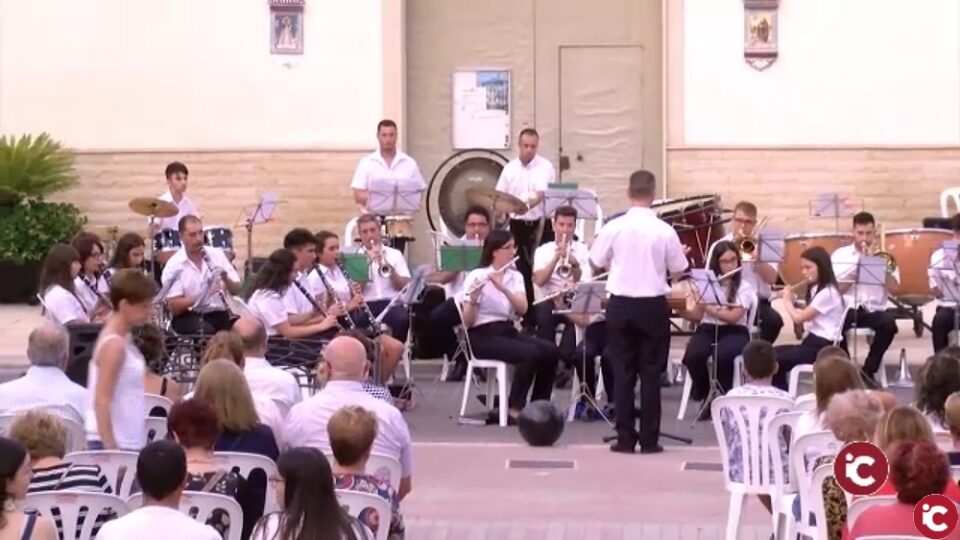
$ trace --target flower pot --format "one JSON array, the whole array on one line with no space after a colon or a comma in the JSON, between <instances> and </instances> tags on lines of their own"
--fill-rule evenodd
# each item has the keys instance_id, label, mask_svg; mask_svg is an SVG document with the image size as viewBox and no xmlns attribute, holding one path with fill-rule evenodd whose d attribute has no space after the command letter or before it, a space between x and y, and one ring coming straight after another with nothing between
<instances>
[{"instance_id":1,"label":"flower pot","mask_svg":"<svg viewBox=\"0 0 960 540\"><path fill-rule=\"evenodd\" d=\"M40 269L40 262L33 262L17 263L7 260L0 259L0 284L0 304L20 304L27 303L34 306L39 303L36 296Z\"/></svg>"}]
</instances>

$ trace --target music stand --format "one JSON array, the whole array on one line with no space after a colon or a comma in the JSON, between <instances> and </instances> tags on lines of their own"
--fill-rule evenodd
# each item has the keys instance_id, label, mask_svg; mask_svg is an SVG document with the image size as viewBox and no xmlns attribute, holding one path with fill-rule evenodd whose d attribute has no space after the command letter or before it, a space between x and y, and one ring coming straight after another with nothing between
<instances>
[{"instance_id":1,"label":"music stand","mask_svg":"<svg viewBox=\"0 0 960 540\"><path fill-rule=\"evenodd\" d=\"M885 260L879 257L871 256L861 256L856 264L856 268L852 285L854 292L854 302L851 308L855 310L859 310L860 286L873 286L886 287L886 264ZM851 328L854 330L853 349L852 358L855 360L858 356L858 341L856 338L856 332L859 327L858 322L859 317L855 311ZM885 369L881 362L880 369Z\"/></svg>"},{"instance_id":2,"label":"music stand","mask_svg":"<svg viewBox=\"0 0 960 540\"><path fill-rule=\"evenodd\" d=\"M835 224L836 232L839 233L839 221L841 217L848 217L853 215L853 204L849 196L842 196L836 193L819 193L816 198L808 202L809 210L809 216L813 218L831 218L835 220Z\"/></svg>"},{"instance_id":3,"label":"music stand","mask_svg":"<svg viewBox=\"0 0 960 540\"><path fill-rule=\"evenodd\" d=\"M957 240L947 240L942 243L943 259L938 262L934 269L937 288L942 292L943 298L954 303L953 310L953 318L954 344L960 341L960 285L957 281L959 266L958 259L960 244Z\"/></svg>"},{"instance_id":4,"label":"music stand","mask_svg":"<svg viewBox=\"0 0 960 540\"><path fill-rule=\"evenodd\" d=\"M341 256L343 262L343 266L346 271L347 276L353 281L359 283L365 283L370 281L368 257L364 254L350 253L342 253Z\"/></svg>"},{"instance_id":5,"label":"music stand","mask_svg":"<svg viewBox=\"0 0 960 540\"><path fill-rule=\"evenodd\" d=\"M463 244L465 245L449 245L441 246L439 251L440 255L439 268L442 271L456 272L469 271L473 270L479 267L482 251L481 246Z\"/></svg>"},{"instance_id":6,"label":"music stand","mask_svg":"<svg viewBox=\"0 0 960 540\"><path fill-rule=\"evenodd\" d=\"M252 242L254 225L264 224L270 221L277 207L278 201L277 194L270 192L262 194L256 204L248 205L241 208L241 213L247 235L247 254L244 271L244 278L248 279L253 270L252 255Z\"/></svg>"},{"instance_id":7,"label":"music stand","mask_svg":"<svg viewBox=\"0 0 960 540\"><path fill-rule=\"evenodd\" d=\"M603 302L606 296L606 283L602 281L579 282L574 291L574 296L568 309L556 311L560 314L584 315L589 320L594 316L604 313ZM574 406L582 398L586 398L587 401L611 428L613 425L609 418L605 415L596 401L596 396L590 396L587 392L588 388L586 380L586 366L588 360L586 356L586 345L587 335L584 328L581 372L585 375L579 380L579 385L573 398ZM593 361L592 357L589 361Z\"/></svg>"},{"instance_id":8,"label":"music stand","mask_svg":"<svg viewBox=\"0 0 960 540\"><path fill-rule=\"evenodd\" d=\"M422 295L426 288L427 282L427 277L431 270L430 265L421 265L412 272L411 279L401 290L384 308L381 312L371 323L374 329L379 329L385 316L393 306L399 303L408 306L414 305L420 302ZM377 381L381 380L380 377L382 368L379 355L378 354L374 368L374 375Z\"/></svg>"},{"instance_id":9,"label":"music stand","mask_svg":"<svg viewBox=\"0 0 960 540\"><path fill-rule=\"evenodd\" d=\"M720 280L711 269L691 269L691 277L696 287L697 302L705 306L726 307L737 307L738 303L731 303L726 301ZM713 361L708 371L709 381L709 388L708 393L694 420L695 423L716 397L723 395L723 391L718 379L718 368L719 362L718 349L720 320L714 323Z\"/></svg>"}]
</instances>

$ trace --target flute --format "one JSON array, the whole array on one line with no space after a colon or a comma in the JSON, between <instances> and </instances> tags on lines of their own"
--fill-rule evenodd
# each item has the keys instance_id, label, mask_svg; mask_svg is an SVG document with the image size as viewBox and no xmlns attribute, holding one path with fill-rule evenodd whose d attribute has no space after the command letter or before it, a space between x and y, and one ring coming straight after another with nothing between
<instances>
[{"instance_id":1,"label":"flute","mask_svg":"<svg viewBox=\"0 0 960 540\"><path fill-rule=\"evenodd\" d=\"M479 280L473 286L470 290L466 292L466 296L471 296L490 281L490 276L495 273L501 273L516 262L519 258L519 255L509 261L499 269L493 269L485 276Z\"/></svg>"}]
</instances>

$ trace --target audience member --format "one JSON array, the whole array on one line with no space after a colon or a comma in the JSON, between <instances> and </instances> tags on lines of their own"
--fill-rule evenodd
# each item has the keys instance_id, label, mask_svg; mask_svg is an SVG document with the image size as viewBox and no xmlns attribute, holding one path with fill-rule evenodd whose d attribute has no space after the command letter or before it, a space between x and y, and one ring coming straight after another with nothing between
<instances>
[{"instance_id":1,"label":"audience member","mask_svg":"<svg viewBox=\"0 0 960 540\"><path fill-rule=\"evenodd\" d=\"M57 540L58 536L54 522L48 518L32 513L26 514L22 509L22 503L27 494L32 475L30 459L26 449L18 442L0 436L0 537L24 540Z\"/></svg>"},{"instance_id":2,"label":"audience member","mask_svg":"<svg viewBox=\"0 0 960 540\"><path fill-rule=\"evenodd\" d=\"M947 399L945 403L945 424L951 435L953 442L953 449L947 454L951 466L960 466L960 392L953 392Z\"/></svg>"},{"instance_id":3,"label":"audience member","mask_svg":"<svg viewBox=\"0 0 960 540\"><path fill-rule=\"evenodd\" d=\"M104 524L96 540L126 540L138 538L157 538L203 540L222 540L217 531L209 526L198 522L179 510L180 499L187 483L187 462L184 450L174 441L163 440L150 443L141 450L137 461L136 480L143 493L143 505L124 516Z\"/></svg>"},{"instance_id":4,"label":"audience member","mask_svg":"<svg viewBox=\"0 0 960 540\"><path fill-rule=\"evenodd\" d=\"M144 385L145 393L165 397L175 403L182 398L182 390L180 384L174 380L163 375L164 368L166 363L165 336L163 330L153 324L145 324L138 329L135 334L135 343L144 357L147 369L144 376ZM158 407L150 411L150 416L166 416L165 410Z\"/></svg>"},{"instance_id":5,"label":"audience member","mask_svg":"<svg viewBox=\"0 0 960 540\"><path fill-rule=\"evenodd\" d=\"M815 360L813 367L813 382L816 408L803 414L798 420L793 433L794 440L805 434L826 430L824 423L824 415L831 399L834 395L851 390L865 389L865 385L860 375L860 371L849 359L845 353L841 355L827 354ZM814 450L807 456L812 459L818 453Z\"/></svg>"},{"instance_id":6,"label":"audience member","mask_svg":"<svg viewBox=\"0 0 960 540\"><path fill-rule=\"evenodd\" d=\"M254 318L241 318L233 325L233 332L238 335L242 345L245 362L243 371L252 392L270 397L274 401L284 418L289 412L291 407L302 400L302 394L300 386L293 374L273 366L266 360L267 342L267 333L261 322Z\"/></svg>"},{"instance_id":7,"label":"audience member","mask_svg":"<svg viewBox=\"0 0 960 540\"><path fill-rule=\"evenodd\" d=\"M328 370L326 386L315 395L293 407L288 418L284 437L290 447L303 446L318 448L324 451L330 450L327 428L330 417L343 406L355 405L372 412L377 417L379 429L373 444L373 451L395 459L401 464L402 472L399 493L400 500L412 489L412 462L411 439L406 421L398 409L382 400L373 397L364 390L362 382L367 379L367 361L364 347L357 339L347 336L338 336L331 341L324 351L324 369Z\"/></svg>"},{"instance_id":8,"label":"audience member","mask_svg":"<svg viewBox=\"0 0 960 540\"><path fill-rule=\"evenodd\" d=\"M927 417L935 431L945 431L944 416L944 404L949 395L960 390L960 361L954 353L956 347L948 347L939 353L928 358L925 364L921 367L916 385L916 406Z\"/></svg>"},{"instance_id":9,"label":"audience member","mask_svg":"<svg viewBox=\"0 0 960 540\"><path fill-rule=\"evenodd\" d=\"M330 419L327 428L331 448L335 461L332 465L337 490L347 490L375 494L390 503L392 510L388 539L393 540L403 540L405 532L397 494L390 484L390 478L381 478L367 473L366 468L377 433L377 419L372 413L358 406L350 406L339 409ZM375 534L382 519L363 523Z\"/></svg>"},{"instance_id":10,"label":"audience member","mask_svg":"<svg viewBox=\"0 0 960 540\"><path fill-rule=\"evenodd\" d=\"M211 361L219 359L229 360L233 362L243 369L245 364L244 360L243 347L240 337L233 330L224 330L218 332L207 341L200 363L201 368Z\"/></svg>"},{"instance_id":11,"label":"audience member","mask_svg":"<svg viewBox=\"0 0 960 540\"><path fill-rule=\"evenodd\" d=\"M281 455L277 462L279 477L270 479L276 491L276 498L280 503L282 511L265 515L257 525L252 536L252 540L300 540L304 538L329 538L333 540L365 540L373 538L372 533L357 520L346 513L337 500L331 468L325 456L316 448L294 448ZM321 536L332 531L333 535Z\"/></svg>"},{"instance_id":12,"label":"audience member","mask_svg":"<svg viewBox=\"0 0 960 540\"><path fill-rule=\"evenodd\" d=\"M24 376L0 385L0 414L8 415L35 408L43 408L60 417L83 426L91 394L86 388L71 381L64 372L69 356L69 335L63 327L44 322L30 333L26 353L31 365Z\"/></svg>"}]
</instances>

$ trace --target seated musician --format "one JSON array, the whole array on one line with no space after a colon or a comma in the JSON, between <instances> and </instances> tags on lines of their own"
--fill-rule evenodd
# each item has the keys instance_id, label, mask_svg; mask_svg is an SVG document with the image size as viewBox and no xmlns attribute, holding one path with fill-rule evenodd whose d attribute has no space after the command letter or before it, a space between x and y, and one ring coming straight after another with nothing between
<instances>
[{"instance_id":1,"label":"seated musician","mask_svg":"<svg viewBox=\"0 0 960 540\"><path fill-rule=\"evenodd\" d=\"M455 357L458 346L454 328L461 323L459 313L454 304L462 291L466 272L450 271L437 271L431 277L431 281L442 284L446 291L446 301L433 309L429 314L428 327L431 336L439 342L439 346L449 361L454 362L454 366L447 376L447 381L462 381L466 372L466 358L459 356ZM469 239L484 242L490 231L491 219L490 212L482 206L474 205L466 210L463 240Z\"/></svg>"},{"instance_id":2,"label":"seated musician","mask_svg":"<svg viewBox=\"0 0 960 540\"><path fill-rule=\"evenodd\" d=\"M701 402L707 398L710 390L710 379L708 371L708 359L713 357L716 362L717 380L723 394L733 387L733 366L735 358L740 355L750 339L749 328L751 323L750 316L758 303L756 291L743 275L740 254L733 241L720 241L711 248L707 267L719 278L735 272L721 281L724 296L718 299L709 297L701 298L695 308L686 317L700 322L687 344L682 361L692 380L691 399ZM709 419L709 407L705 407L701 419Z\"/></svg>"},{"instance_id":3,"label":"seated musician","mask_svg":"<svg viewBox=\"0 0 960 540\"><path fill-rule=\"evenodd\" d=\"M225 296L237 294L241 285L239 276L221 249L204 246L201 219L191 215L181 219L178 226L183 245L165 265L161 279L164 286L171 285L165 301L172 316L172 329L179 334L212 334L222 330L229 330L235 318L225 303ZM200 296L212 280L212 285L204 296Z\"/></svg>"},{"instance_id":4,"label":"seated musician","mask_svg":"<svg viewBox=\"0 0 960 540\"><path fill-rule=\"evenodd\" d=\"M384 245L379 220L374 214L364 214L357 219L358 232L361 240L361 250L368 256L368 281L362 285L363 296L373 316L378 317L411 279L407 263L402 253L396 249ZM406 306L395 303L381 320L390 330L391 335L402 342L406 342L409 326L409 316ZM368 326L368 321L357 321L363 326Z\"/></svg>"},{"instance_id":5,"label":"seated musician","mask_svg":"<svg viewBox=\"0 0 960 540\"><path fill-rule=\"evenodd\" d=\"M586 326L588 321L580 320L578 316L559 314L556 311L566 308L562 292L574 288L578 282L591 280L591 271L590 264L580 264L589 260L589 252L585 244L576 240L574 235L577 218L577 210L571 206L562 206L557 208L553 220L553 225L556 241L552 241L539 246L534 253L532 280L537 301L533 307L535 311L536 337L551 342L556 342L556 332L559 325L564 323L564 330L560 342L561 359L566 366L575 366L583 362L575 362L574 354L576 345L575 324ZM543 300L552 295L554 300Z\"/></svg>"},{"instance_id":6,"label":"seated musician","mask_svg":"<svg viewBox=\"0 0 960 540\"><path fill-rule=\"evenodd\" d=\"M956 269L958 261L945 259L945 250L941 247L934 251L931 256L928 268L929 286L933 294L937 299L937 308L932 321L932 339L934 352L938 353L949 345L949 334L954 330L956 323L956 303L944 294L960 290ZM951 221L954 241L960 241L960 214L955 214ZM943 281L953 284L955 291L942 291L938 285Z\"/></svg>"},{"instance_id":7,"label":"seated musician","mask_svg":"<svg viewBox=\"0 0 960 540\"><path fill-rule=\"evenodd\" d=\"M510 419L514 421L524 406L532 386L531 400L550 400L554 378L560 355L559 349L554 343L520 333L513 322L515 318L523 315L528 307L523 279L520 273L511 266L516 257L517 247L511 233L497 229L489 234L484 244L479 268L470 272L465 279L462 298L463 324L468 328L470 341L474 354L479 358L502 360L515 368L507 405Z\"/></svg>"},{"instance_id":8,"label":"seated musician","mask_svg":"<svg viewBox=\"0 0 960 540\"><path fill-rule=\"evenodd\" d=\"M346 311L350 313L354 321L360 320L361 315L359 309L365 301L358 285L351 282L344 272L340 265L341 248L338 236L332 232L324 230L315 234L317 250L316 265L322 275L316 271L308 272L305 278L305 283L310 291L315 295L323 294L328 301L338 301L346 305Z\"/></svg>"},{"instance_id":9,"label":"seated musician","mask_svg":"<svg viewBox=\"0 0 960 540\"><path fill-rule=\"evenodd\" d=\"M807 334L800 344L779 346L775 347L779 367L774 376L773 384L786 391L789 374L793 367L803 364L813 364L820 350L839 341L841 337L846 308L842 294L838 288L829 256L822 247L815 246L805 250L801 255L801 272L805 281L797 284L789 285L783 289L783 301L784 307L794 324L803 324ZM794 288L802 284L807 284L806 301L805 307L799 308L795 306L796 295Z\"/></svg>"},{"instance_id":10,"label":"seated musician","mask_svg":"<svg viewBox=\"0 0 960 540\"><path fill-rule=\"evenodd\" d=\"M104 277L109 284L112 275L117 271L121 269L131 269L142 270L145 254L145 243L142 237L136 233L132 232L128 232L121 236L117 242L114 252L108 267L104 272Z\"/></svg>"},{"instance_id":11,"label":"seated musician","mask_svg":"<svg viewBox=\"0 0 960 540\"><path fill-rule=\"evenodd\" d=\"M96 234L85 232L81 232L74 237L72 244L80 256L81 270L75 280L75 289L77 296L91 315L91 319L96 320L104 318L111 309L108 298L109 292L109 287L102 273L105 253L102 242Z\"/></svg>"},{"instance_id":12,"label":"seated musician","mask_svg":"<svg viewBox=\"0 0 960 540\"><path fill-rule=\"evenodd\" d=\"M53 323L62 325L77 324L87 324L91 323L87 310L76 294L76 279L80 272L80 255L74 247L64 244L57 244L51 247L42 263L38 289L43 303L43 316Z\"/></svg>"},{"instance_id":13,"label":"seated musician","mask_svg":"<svg viewBox=\"0 0 960 540\"><path fill-rule=\"evenodd\" d=\"M882 368L883 357L892 342L897 331L896 321L893 315L886 311L888 292L895 295L899 288L899 271L895 269L891 272L884 268L862 267L858 264L862 256L869 256L879 251L880 243L877 238L875 220L873 215L867 212L859 212L853 216L853 228L854 244L836 249L831 258L834 272L837 277L839 290L844 294L844 301L849 308L844 324L844 335L850 327L868 328L874 331L873 339L862 369L862 373L867 383L876 388L875 376L878 370ZM857 279L862 280L867 273L885 277L885 285L854 284ZM844 349L849 346L843 339Z\"/></svg>"},{"instance_id":14,"label":"seated musician","mask_svg":"<svg viewBox=\"0 0 960 540\"><path fill-rule=\"evenodd\" d=\"M779 263L761 263L758 259L760 248L757 224L758 210L752 202L742 201L736 204L733 211L731 232L725 235L712 245L706 256L705 261L710 261L714 246L721 241L732 241L737 246L743 238L752 238L756 245L756 251L751 260L742 253L743 280L749 283L756 292L759 299L756 321L761 339L774 344L783 326L782 316L771 306L772 285L777 281Z\"/></svg>"},{"instance_id":15,"label":"seated musician","mask_svg":"<svg viewBox=\"0 0 960 540\"><path fill-rule=\"evenodd\" d=\"M163 229L178 230L182 218L189 216L195 216L200 215L193 201L186 195L189 171L183 163L175 161L167 165L164 172L168 188L166 192L160 195L158 199L172 203L177 207L178 214L167 218L156 218L151 225L150 235L154 235ZM174 255L175 251L154 252L155 260L159 263L164 264Z\"/></svg>"}]
</instances>

